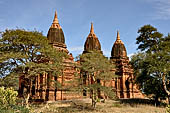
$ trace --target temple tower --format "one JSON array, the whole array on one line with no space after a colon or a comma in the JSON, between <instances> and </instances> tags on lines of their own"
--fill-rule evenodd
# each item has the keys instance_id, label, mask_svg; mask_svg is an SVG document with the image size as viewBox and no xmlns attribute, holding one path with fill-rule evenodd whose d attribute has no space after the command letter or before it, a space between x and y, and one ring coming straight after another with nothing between
<instances>
[{"instance_id":1,"label":"temple tower","mask_svg":"<svg viewBox=\"0 0 170 113\"><path fill-rule=\"evenodd\" d=\"M98 38L94 32L93 23L91 23L90 33L89 33L88 37L87 37L84 45L84 49L83 54L85 54L90 53L90 54L94 52L98 52L99 54L103 54L101 50L101 45L98 39ZM80 73L83 78L83 84L86 85L93 84L93 79L88 76L90 74L86 72L85 72L81 70L80 69ZM90 96L90 93L86 93L88 92L85 90L83 90L83 96ZM99 98L101 94L100 93L100 89L98 92L98 93ZM98 78L98 80L100 84L100 80ZM81 60L80 58L80 61L81 62L84 62L82 61Z\"/></svg>"},{"instance_id":2,"label":"temple tower","mask_svg":"<svg viewBox=\"0 0 170 113\"><path fill-rule=\"evenodd\" d=\"M68 53L67 47L66 47L64 34L62 29L59 23L57 15L57 11L55 11L54 19L52 24L48 32L47 37L49 41L49 45L50 44L54 45L52 46L62 51L64 51Z\"/></svg>"},{"instance_id":3,"label":"temple tower","mask_svg":"<svg viewBox=\"0 0 170 113\"><path fill-rule=\"evenodd\" d=\"M116 58L116 59L119 58L127 59L127 54L126 49L123 42L122 43L122 39L121 41L120 38L119 31L117 31L117 37L115 42L112 48L111 55L111 59Z\"/></svg>"},{"instance_id":4,"label":"temple tower","mask_svg":"<svg viewBox=\"0 0 170 113\"><path fill-rule=\"evenodd\" d=\"M63 31L59 23L57 16L57 12L55 12L55 14L53 22L48 32L47 37L48 40L50 45L52 45L56 50L56 52L61 51L65 52L69 55L67 56L69 57L63 60L63 70L62 75L53 75L52 72L53 74L52 70L44 73L45 74L37 74L33 82L30 82L31 92L32 92L30 95L33 100L50 101L63 100L72 98L76 98L72 95L68 93L67 92L66 86L68 86L69 85L65 82L71 80L74 78L75 68L74 69L75 64L74 59L71 53L69 54L68 54L69 52L67 49L65 42L65 39ZM57 81L61 83L62 89L56 86L54 81Z\"/></svg>"},{"instance_id":5,"label":"temple tower","mask_svg":"<svg viewBox=\"0 0 170 113\"><path fill-rule=\"evenodd\" d=\"M126 49L124 45L124 44L120 38L120 35L118 30L117 33L117 37L115 42L112 48L111 55L110 59L112 63L114 63L116 65L116 69L115 74L119 76L115 78L113 82L114 82L114 86L116 90L116 95L120 98L142 98L143 96L141 92L137 89L135 84L133 82L134 78L133 75L133 71L132 67L129 62L129 57L128 59Z\"/></svg>"},{"instance_id":6,"label":"temple tower","mask_svg":"<svg viewBox=\"0 0 170 113\"><path fill-rule=\"evenodd\" d=\"M84 49L83 53L89 53L94 51L101 52L102 53L101 49L101 45L95 33L94 32L93 23L91 23L91 27L90 32L88 36L84 45Z\"/></svg>"},{"instance_id":7,"label":"temple tower","mask_svg":"<svg viewBox=\"0 0 170 113\"><path fill-rule=\"evenodd\" d=\"M126 98L124 97L130 98L129 95L129 84L126 88L125 82L131 73L125 73L125 65L129 64L128 63L128 59L126 49L124 45L124 44L120 38L120 35L118 30L117 33L117 37L112 48L111 54L111 58L110 58L113 64L114 63L116 66L116 70L115 74L119 76L116 78L115 79L115 83L116 93L119 98Z\"/></svg>"},{"instance_id":8,"label":"temple tower","mask_svg":"<svg viewBox=\"0 0 170 113\"><path fill-rule=\"evenodd\" d=\"M63 31L59 23L57 15L57 12L55 11L54 19L52 24L48 32L47 37L49 41L49 44L53 45L53 47L60 51L66 52L68 54L68 58L64 59L63 64L64 68L62 73L64 74L61 77L59 74L58 78L52 77L52 80L57 80L61 84L63 89L59 88L57 88L53 90L54 89L48 89L52 91L50 93L49 91L49 96L48 100L63 100L71 98L74 98L74 95L70 95L69 97L67 92L66 94L67 90L66 88L68 85L69 84L65 82L68 81L69 81L73 79L74 77L75 72L75 68L74 67L76 62L74 62L74 59L72 55L67 49L67 47L65 43L65 39Z\"/></svg>"}]
</instances>

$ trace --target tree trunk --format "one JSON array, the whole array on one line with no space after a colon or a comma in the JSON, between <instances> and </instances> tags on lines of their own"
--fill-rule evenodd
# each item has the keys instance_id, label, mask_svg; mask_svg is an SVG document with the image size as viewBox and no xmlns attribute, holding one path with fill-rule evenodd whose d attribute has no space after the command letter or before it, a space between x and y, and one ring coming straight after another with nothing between
<instances>
[{"instance_id":1,"label":"tree trunk","mask_svg":"<svg viewBox=\"0 0 170 113\"><path fill-rule=\"evenodd\" d=\"M165 79L165 75L166 77L165 73L163 73L162 78L163 85L164 89L168 96L168 104L170 104L170 92L167 88Z\"/></svg>"},{"instance_id":2,"label":"tree trunk","mask_svg":"<svg viewBox=\"0 0 170 113\"><path fill-rule=\"evenodd\" d=\"M29 108L29 102L28 102L30 97L30 93L28 93L26 99L26 108Z\"/></svg>"},{"instance_id":3,"label":"tree trunk","mask_svg":"<svg viewBox=\"0 0 170 113\"><path fill-rule=\"evenodd\" d=\"M92 91L92 107L95 108L96 106L96 101L97 103L96 98L96 93L95 95L94 91Z\"/></svg>"},{"instance_id":4,"label":"tree trunk","mask_svg":"<svg viewBox=\"0 0 170 113\"><path fill-rule=\"evenodd\" d=\"M95 108L96 106L96 100L94 99L92 99L92 107Z\"/></svg>"},{"instance_id":5,"label":"tree trunk","mask_svg":"<svg viewBox=\"0 0 170 113\"><path fill-rule=\"evenodd\" d=\"M165 91L168 95L169 98L170 96L170 92L167 88L166 86L165 75L166 77L165 73L163 73L162 78L163 86Z\"/></svg>"},{"instance_id":6,"label":"tree trunk","mask_svg":"<svg viewBox=\"0 0 170 113\"><path fill-rule=\"evenodd\" d=\"M169 106L170 102L170 97L165 98L168 99L166 101Z\"/></svg>"},{"instance_id":7,"label":"tree trunk","mask_svg":"<svg viewBox=\"0 0 170 113\"><path fill-rule=\"evenodd\" d=\"M159 106L159 104L160 104L158 100L158 96L156 96L155 99L155 107Z\"/></svg>"}]
</instances>

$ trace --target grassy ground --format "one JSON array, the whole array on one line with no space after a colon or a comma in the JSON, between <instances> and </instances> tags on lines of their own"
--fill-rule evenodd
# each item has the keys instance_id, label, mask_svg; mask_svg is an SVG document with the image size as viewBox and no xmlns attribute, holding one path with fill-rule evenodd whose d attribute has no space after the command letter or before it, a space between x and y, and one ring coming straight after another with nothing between
<instances>
[{"instance_id":1,"label":"grassy ground","mask_svg":"<svg viewBox=\"0 0 170 113\"><path fill-rule=\"evenodd\" d=\"M59 101L51 103L36 105L32 105L31 110L31 112L36 113L165 113L165 108L163 107L155 107L150 105L132 104L121 104L120 102L111 100L106 100L106 102L104 103L97 103L97 105L95 109L94 110L91 106L91 100L89 99L84 99L80 100L64 101Z\"/></svg>"}]
</instances>

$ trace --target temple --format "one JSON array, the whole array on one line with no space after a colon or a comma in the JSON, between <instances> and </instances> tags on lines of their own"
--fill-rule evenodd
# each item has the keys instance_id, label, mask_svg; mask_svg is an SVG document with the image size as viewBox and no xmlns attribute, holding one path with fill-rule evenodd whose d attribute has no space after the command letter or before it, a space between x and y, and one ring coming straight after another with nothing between
<instances>
[{"instance_id":1,"label":"temple","mask_svg":"<svg viewBox=\"0 0 170 113\"><path fill-rule=\"evenodd\" d=\"M117 97L122 98L144 98L143 94L138 90L136 84L134 84L134 80L133 71L132 67L129 62L129 57L128 59L126 49L124 45L124 44L120 38L119 31L117 31L117 37L115 43L113 45L111 53L110 61L116 65L116 69L115 74L119 76L117 77L115 77L113 81L113 86L116 90L116 93Z\"/></svg>"},{"instance_id":2,"label":"temple","mask_svg":"<svg viewBox=\"0 0 170 113\"><path fill-rule=\"evenodd\" d=\"M87 95L81 93L69 92L65 87L69 85L66 82L74 79L74 74L78 72L81 76L81 70L80 72L75 68L75 64L80 63L76 61L75 62L71 53L67 50L67 45L66 47L64 33L61 26L60 26L57 15L57 12L55 12L54 20L53 21L51 27L50 26L47 36L48 41L49 39L49 44L51 45L58 50L62 51L68 54L69 57L63 61L65 68L63 71L63 75L62 77L58 77L52 76L50 72L42 74L38 74L33 81L29 82L30 94L31 99L35 100L39 99L45 101L67 100L68 99L81 98ZM110 62L116 65L117 66L112 68L118 76L113 78L110 82L111 86L114 90L118 98L144 98L143 94L137 89L137 85L133 83L134 79L132 66L129 63L129 59L127 55L126 49L124 44L120 38L119 32L117 32L117 37L115 42L113 45L111 52ZM84 50L82 54L90 53L96 51L97 51L102 54L101 46L100 42L98 38L94 32L93 23L91 23L91 27L89 35L88 35L84 45ZM24 80L25 78L21 76L19 79L19 95L23 95L25 84L24 85ZM63 87L62 89L58 87L55 86L53 81L58 81L60 82ZM52 81L49 81L50 78Z\"/></svg>"}]
</instances>

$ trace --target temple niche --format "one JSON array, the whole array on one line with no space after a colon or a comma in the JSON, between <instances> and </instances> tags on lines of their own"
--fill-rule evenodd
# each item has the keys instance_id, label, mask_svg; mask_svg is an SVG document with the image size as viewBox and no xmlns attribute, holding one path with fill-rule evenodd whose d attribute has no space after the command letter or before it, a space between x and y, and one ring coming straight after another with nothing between
<instances>
[{"instance_id":1,"label":"temple niche","mask_svg":"<svg viewBox=\"0 0 170 113\"><path fill-rule=\"evenodd\" d=\"M49 39L49 44L51 45L58 50L65 52L68 54L69 58L65 59L63 63L65 67L63 71L63 76L62 77L52 76L51 72L45 72L42 74L38 74L37 72L37 76L31 81L23 77L22 75L19 79L19 95L23 95L24 91L24 87L28 88L30 91L30 95L31 99L35 100L50 101L63 100L79 98L86 97L87 95L86 91L82 92L81 94L73 92L71 92L64 87L66 87L72 84L67 84L66 81L70 81L74 79L74 75L75 73L79 73L84 76L83 84L85 84L89 83L90 79L91 78L87 78L86 73L82 72L78 72L75 68L75 64L77 64L80 62L75 62L73 57L71 53L67 50L67 45L66 47L64 33L59 23L57 16L57 12L55 12L55 14L53 22L49 30L47 36L48 41ZM114 90L118 98L144 98L143 94L139 91L133 81L134 80L132 67L129 63L129 59L127 55L126 49L123 43L120 39L119 32L117 32L117 38L112 48L111 54L110 61L116 65L111 71L114 71L116 75L118 75L119 76L113 78L112 80L107 82L106 86L111 86ZM88 36L84 45L84 50L82 54L84 54L89 53L95 51L99 51L102 55L101 45L98 39L98 38L94 32L93 24L92 22L90 32ZM63 87L63 89L56 87L53 81L59 81ZM98 80L99 83L102 83L102 80ZM100 90L98 94L99 96L100 94Z\"/></svg>"}]
</instances>

